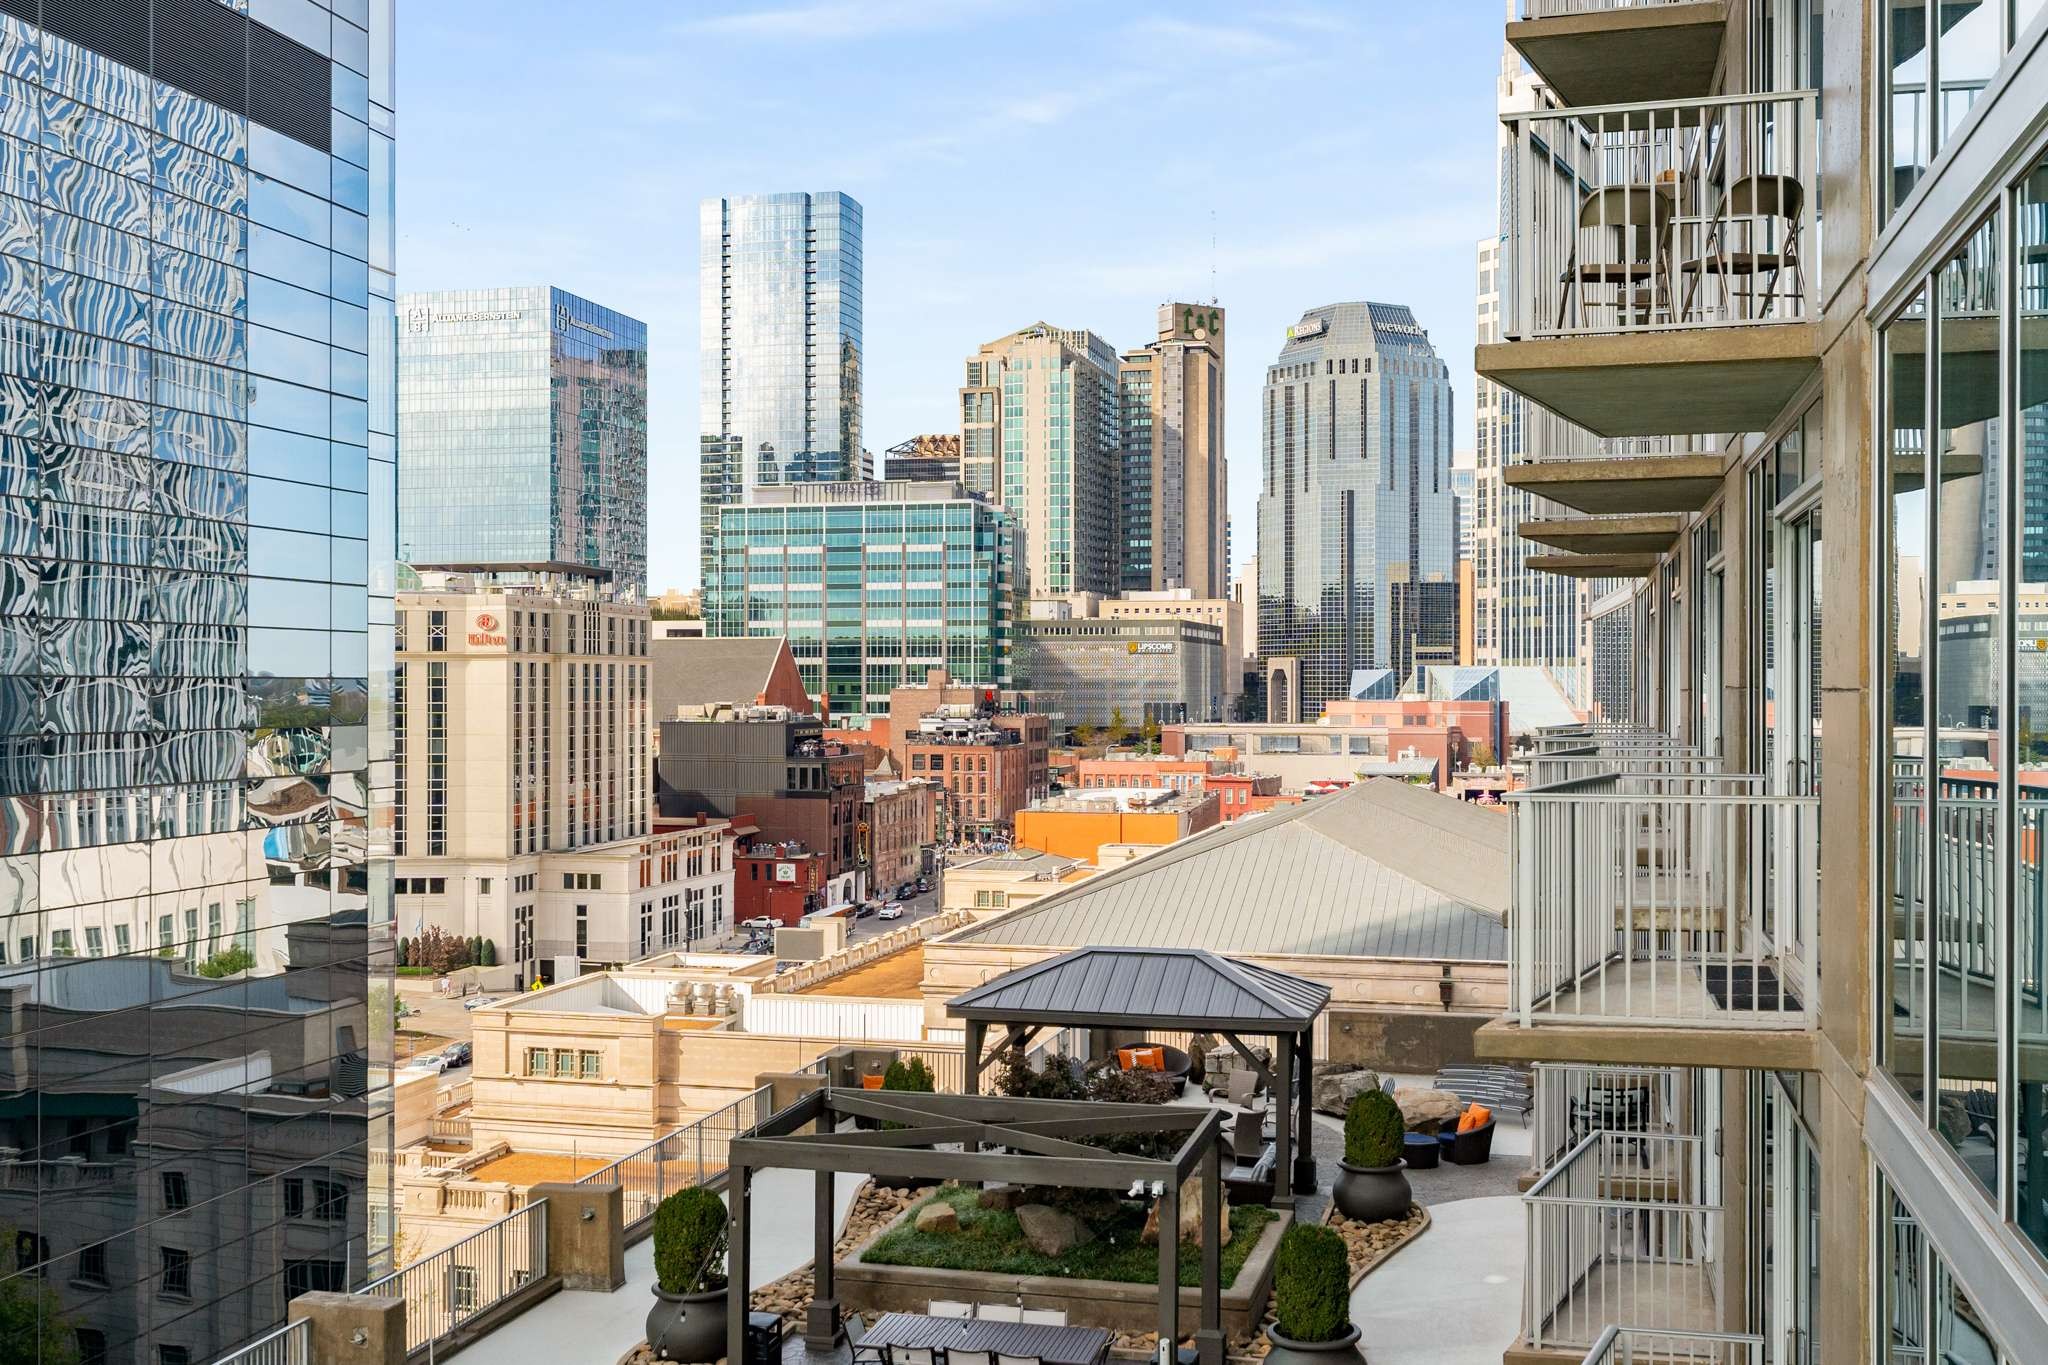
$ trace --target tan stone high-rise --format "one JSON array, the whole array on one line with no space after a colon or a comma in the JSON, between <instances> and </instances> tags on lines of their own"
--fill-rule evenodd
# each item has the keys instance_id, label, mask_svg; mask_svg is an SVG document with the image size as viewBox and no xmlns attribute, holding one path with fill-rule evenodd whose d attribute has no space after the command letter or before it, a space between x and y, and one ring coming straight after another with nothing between
<instances>
[{"instance_id":1,"label":"tan stone high-rise","mask_svg":"<svg viewBox=\"0 0 2048 1365\"><path fill-rule=\"evenodd\" d=\"M1229 581L1224 410L1224 309L1212 303L1166 303L1158 308L1158 340L1123 354L1119 374L1122 435L1118 543L1120 587L1126 592L1187 588L1198 598L1225 597Z\"/></svg>"}]
</instances>

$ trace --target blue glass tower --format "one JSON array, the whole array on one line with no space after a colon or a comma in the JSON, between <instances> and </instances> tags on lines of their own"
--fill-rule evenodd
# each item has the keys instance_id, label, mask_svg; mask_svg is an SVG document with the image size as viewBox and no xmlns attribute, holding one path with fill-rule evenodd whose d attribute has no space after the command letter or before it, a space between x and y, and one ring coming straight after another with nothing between
<instances>
[{"instance_id":1,"label":"blue glass tower","mask_svg":"<svg viewBox=\"0 0 2048 1365\"><path fill-rule=\"evenodd\" d=\"M294 1294L345 1287L390 1257L389 1191L370 1187L369 1147L390 1141L389 877L373 835L389 786L380 715L391 653L395 465L392 4L350 0L245 6L206 0L0 0L0 1166L1 1304L11 1351L29 1360L201 1362L278 1323Z\"/></svg>"},{"instance_id":2,"label":"blue glass tower","mask_svg":"<svg viewBox=\"0 0 2048 1365\"><path fill-rule=\"evenodd\" d=\"M540 286L406 294L400 306L400 437L407 456L400 477L399 557L409 563L445 565L565 565L607 571L616 585L635 594L645 590L647 337L645 324L559 289Z\"/></svg>"},{"instance_id":3,"label":"blue glass tower","mask_svg":"<svg viewBox=\"0 0 2048 1365\"><path fill-rule=\"evenodd\" d=\"M803 482L850 480L861 477L862 207L842 192L734 196L703 201L700 214L701 534L705 583L711 581L720 508L745 502L756 488Z\"/></svg>"}]
</instances>

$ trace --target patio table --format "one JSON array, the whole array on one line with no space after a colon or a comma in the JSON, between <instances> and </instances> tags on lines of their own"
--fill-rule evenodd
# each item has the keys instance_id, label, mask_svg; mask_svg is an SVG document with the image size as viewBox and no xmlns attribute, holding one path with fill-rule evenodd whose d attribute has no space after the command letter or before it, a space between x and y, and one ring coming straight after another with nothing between
<instances>
[{"instance_id":1,"label":"patio table","mask_svg":"<svg viewBox=\"0 0 2048 1365\"><path fill-rule=\"evenodd\" d=\"M862 1348L894 1347L973 1351L1037 1357L1048 1365L1096 1365L1106 1358L1111 1333L1099 1328L947 1318L899 1312L886 1314L875 1322L857 1344Z\"/></svg>"}]
</instances>

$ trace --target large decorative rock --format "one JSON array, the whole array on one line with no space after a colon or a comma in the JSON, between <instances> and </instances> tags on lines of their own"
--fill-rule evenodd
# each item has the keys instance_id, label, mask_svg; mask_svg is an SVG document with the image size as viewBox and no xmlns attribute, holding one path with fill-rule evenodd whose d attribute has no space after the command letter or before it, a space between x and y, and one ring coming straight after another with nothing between
<instances>
[{"instance_id":1,"label":"large decorative rock","mask_svg":"<svg viewBox=\"0 0 2048 1365\"><path fill-rule=\"evenodd\" d=\"M1380 1088L1381 1080L1378 1072L1362 1069L1317 1074L1313 1089L1313 1104L1316 1111L1342 1118L1346 1114L1353 1098L1362 1092Z\"/></svg>"},{"instance_id":2,"label":"large decorative rock","mask_svg":"<svg viewBox=\"0 0 2048 1365\"><path fill-rule=\"evenodd\" d=\"M1015 1210L1024 1238L1034 1251L1046 1256L1058 1256L1091 1239L1091 1233L1079 1220L1064 1212L1042 1204L1025 1204Z\"/></svg>"},{"instance_id":3,"label":"large decorative rock","mask_svg":"<svg viewBox=\"0 0 2048 1365\"><path fill-rule=\"evenodd\" d=\"M999 1185L982 1189L977 1197L977 1206L985 1210L1014 1211L1023 1200L1023 1187L1011 1185Z\"/></svg>"},{"instance_id":4,"label":"large decorative rock","mask_svg":"<svg viewBox=\"0 0 2048 1365\"><path fill-rule=\"evenodd\" d=\"M1404 1088L1396 1091L1393 1097L1400 1109L1406 1126L1413 1131L1420 1125L1454 1122L1464 1109L1464 1102L1452 1093L1434 1089L1411 1089Z\"/></svg>"},{"instance_id":5,"label":"large decorative rock","mask_svg":"<svg viewBox=\"0 0 2048 1365\"><path fill-rule=\"evenodd\" d=\"M920 1209L914 1220L915 1229L920 1232L954 1232L959 1230L959 1218L956 1210L946 1200L940 1199L929 1203Z\"/></svg>"},{"instance_id":6,"label":"large decorative rock","mask_svg":"<svg viewBox=\"0 0 2048 1365\"><path fill-rule=\"evenodd\" d=\"M1200 1179L1196 1176L1184 1184L1180 1193L1179 1224L1179 1238L1183 1243L1201 1245L1202 1224ZM1149 1209L1140 1240L1147 1245L1156 1245L1158 1240L1159 1205L1156 1200ZM1219 1214L1220 1246L1228 1246L1233 1235L1229 1220L1229 1207L1227 1193L1222 1200Z\"/></svg>"}]
</instances>

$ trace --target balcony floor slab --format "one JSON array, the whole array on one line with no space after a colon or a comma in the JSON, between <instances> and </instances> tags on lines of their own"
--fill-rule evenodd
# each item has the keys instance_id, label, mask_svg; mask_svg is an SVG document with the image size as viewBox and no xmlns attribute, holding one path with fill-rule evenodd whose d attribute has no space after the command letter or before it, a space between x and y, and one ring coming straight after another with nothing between
<instances>
[{"instance_id":1,"label":"balcony floor slab","mask_svg":"<svg viewBox=\"0 0 2048 1365\"><path fill-rule=\"evenodd\" d=\"M1805 1029L1598 1023L1545 1022L1525 1028L1514 1018L1500 1018L1481 1026L1474 1034L1475 1052L1481 1059L1596 1063L1622 1065L1667 1065L1808 1071L1818 1070L1818 1035Z\"/></svg>"},{"instance_id":2,"label":"balcony floor slab","mask_svg":"<svg viewBox=\"0 0 2048 1365\"><path fill-rule=\"evenodd\" d=\"M1649 555L1653 557L1669 549L1682 531L1685 519L1682 514L1652 514L1628 516L1541 519L1520 522L1518 529L1522 538L1573 554L1622 556Z\"/></svg>"},{"instance_id":3,"label":"balcony floor slab","mask_svg":"<svg viewBox=\"0 0 2048 1365\"><path fill-rule=\"evenodd\" d=\"M1592 516L1646 517L1658 514L1679 514L1701 510L1723 488L1724 464L1720 454L1704 454L1516 462L1502 471L1505 484Z\"/></svg>"},{"instance_id":4,"label":"balcony floor slab","mask_svg":"<svg viewBox=\"0 0 2048 1365\"><path fill-rule=\"evenodd\" d=\"M1713 1270L1700 1265L1670 1265L1624 1258L1600 1260L1554 1313L1545 1335L1588 1348L1608 1324L1678 1331L1714 1331L1723 1328Z\"/></svg>"},{"instance_id":5,"label":"balcony floor slab","mask_svg":"<svg viewBox=\"0 0 2048 1365\"><path fill-rule=\"evenodd\" d=\"M1679 3L1637 6L1508 22L1506 38L1568 107L1702 97L1711 93L1727 18L1728 0L1683 0Z\"/></svg>"}]
</instances>

